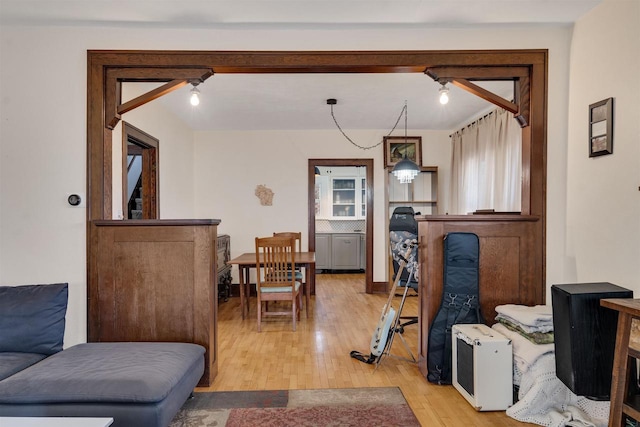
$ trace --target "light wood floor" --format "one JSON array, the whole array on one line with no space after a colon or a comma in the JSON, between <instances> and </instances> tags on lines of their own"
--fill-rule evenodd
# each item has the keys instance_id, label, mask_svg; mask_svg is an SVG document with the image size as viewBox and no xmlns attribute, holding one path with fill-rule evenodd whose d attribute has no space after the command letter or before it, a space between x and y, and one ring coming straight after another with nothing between
<instances>
[{"instance_id":1,"label":"light wood floor","mask_svg":"<svg viewBox=\"0 0 640 427\"><path fill-rule=\"evenodd\" d=\"M263 320L262 333L257 332L255 298L251 300L250 317L242 321L238 297L219 304L218 341L219 351L218 374L212 386L197 391L218 391L335 388L399 386L422 425L427 426L464 426L495 427L527 425L507 417L504 412L476 412L452 386L440 386L429 383L414 364L388 356L374 373L374 366L357 361L348 355L352 349L368 354L371 337L388 295L369 295L364 293L364 274L319 274L316 280L316 296L312 298L310 317L306 318L303 311L296 333L292 331L290 318L269 318ZM417 326L408 326L404 334L414 354L417 353ZM417 297L409 297L403 315L417 314ZM395 340L392 353L405 356L400 340ZM400 301L397 297L394 306Z\"/></svg>"}]
</instances>

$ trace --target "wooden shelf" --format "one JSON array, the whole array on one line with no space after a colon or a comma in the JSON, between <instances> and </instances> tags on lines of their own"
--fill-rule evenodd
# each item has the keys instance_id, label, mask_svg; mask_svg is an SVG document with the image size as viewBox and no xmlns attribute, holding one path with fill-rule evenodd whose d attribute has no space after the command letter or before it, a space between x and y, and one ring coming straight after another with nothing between
<instances>
[{"instance_id":1,"label":"wooden shelf","mask_svg":"<svg viewBox=\"0 0 640 427\"><path fill-rule=\"evenodd\" d=\"M419 210L428 210L427 214L438 214L438 168L435 166L424 166L411 183L405 184L400 184L392 174L390 168L387 169L386 180L386 201L388 209L388 216L390 216L395 206L404 205L416 208ZM424 205L430 205L425 207Z\"/></svg>"}]
</instances>

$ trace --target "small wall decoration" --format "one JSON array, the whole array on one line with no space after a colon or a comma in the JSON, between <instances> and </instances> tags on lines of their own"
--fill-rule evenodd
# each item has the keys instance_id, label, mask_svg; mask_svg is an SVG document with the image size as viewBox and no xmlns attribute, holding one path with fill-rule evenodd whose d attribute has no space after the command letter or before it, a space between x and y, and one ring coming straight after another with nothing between
<instances>
[{"instance_id":1,"label":"small wall decoration","mask_svg":"<svg viewBox=\"0 0 640 427\"><path fill-rule=\"evenodd\" d=\"M419 166L422 166L421 141L421 136L384 136L384 163L387 168L392 167L405 157L405 153L408 158Z\"/></svg>"},{"instance_id":2,"label":"small wall decoration","mask_svg":"<svg viewBox=\"0 0 640 427\"><path fill-rule=\"evenodd\" d=\"M590 105L589 108L589 157L594 157L608 154L612 154L613 134L613 98L609 98Z\"/></svg>"},{"instance_id":3,"label":"small wall decoration","mask_svg":"<svg viewBox=\"0 0 640 427\"><path fill-rule=\"evenodd\" d=\"M258 185L255 190L255 195L259 198L261 206L272 206L272 204L274 193L273 191L264 185Z\"/></svg>"}]
</instances>

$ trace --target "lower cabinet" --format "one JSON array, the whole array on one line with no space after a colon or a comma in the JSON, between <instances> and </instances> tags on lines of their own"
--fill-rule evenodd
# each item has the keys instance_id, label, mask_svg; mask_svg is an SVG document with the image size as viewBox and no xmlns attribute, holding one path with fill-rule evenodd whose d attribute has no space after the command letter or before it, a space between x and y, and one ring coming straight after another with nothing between
<instances>
[{"instance_id":1,"label":"lower cabinet","mask_svg":"<svg viewBox=\"0 0 640 427\"><path fill-rule=\"evenodd\" d=\"M364 257L363 251L366 246L361 243L365 235L358 233L335 233L333 234L316 234L316 269L339 270L355 270L364 269L363 261Z\"/></svg>"},{"instance_id":2,"label":"lower cabinet","mask_svg":"<svg viewBox=\"0 0 640 427\"><path fill-rule=\"evenodd\" d=\"M316 270L325 269L331 269L331 234L316 234L316 247L315 251L316 257Z\"/></svg>"},{"instance_id":3,"label":"lower cabinet","mask_svg":"<svg viewBox=\"0 0 640 427\"><path fill-rule=\"evenodd\" d=\"M365 270L366 268L366 235L364 234L360 234L360 269Z\"/></svg>"},{"instance_id":4,"label":"lower cabinet","mask_svg":"<svg viewBox=\"0 0 640 427\"><path fill-rule=\"evenodd\" d=\"M360 269L360 234L332 234L332 269L342 270Z\"/></svg>"}]
</instances>

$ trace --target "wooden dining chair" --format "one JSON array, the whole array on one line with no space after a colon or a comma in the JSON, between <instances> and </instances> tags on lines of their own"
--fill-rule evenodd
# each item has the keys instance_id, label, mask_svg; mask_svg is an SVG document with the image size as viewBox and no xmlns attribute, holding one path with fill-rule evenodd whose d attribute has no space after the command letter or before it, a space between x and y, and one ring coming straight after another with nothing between
<instances>
[{"instance_id":1,"label":"wooden dining chair","mask_svg":"<svg viewBox=\"0 0 640 427\"><path fill-rule=\"evenodd\" d=\"M257 294L257 321L258 331L261 331L262 316L274 316L291 315L293 322L293 331L296 331L296 323L300 318L300 308L302 304L301 283L295 279L295 275L291 273L295 265L295 240L287 237L264 237L266 238L255 238L257 282L256 288ZM268 301L291 301L291 311L268 311ZM262 305L263 301L265 304L264 311Z\"/></svg>"},{"instance_id":2,"label":"wooden dining chair","mask_svg":"<svg viewBox=\"0 0 640 427\"><path fill-rule=\"evenodd\" d=\"M291 238L295 239L296 247L296 252L301 252L301 240L302 232L274 232L273 235L275 237L280 237ZM304 277L300 267L294 266L295 276L296 280L302 283L303 288L308 286L308 280L304 280ZM306 311L306 316L309 317L309 311L308 302L307 300ZM304 291L305 295L307 294L305 289Z\"/></svg>"},{"instance_id":3,"label":"wooden dining chair","mask_svg":"<svg viewBox=\"0 0 640 427\"><path fill-rule=\"evenodd\" d=\"M274 232L272 237L278 237L291 238L295 240L295 251L299 253L301 250L301 238L302 232ZM303 280L303 276L300 268L296 266L294 270L296 273L296 280L301 281Z\"/></svg>"}]
</instances>

